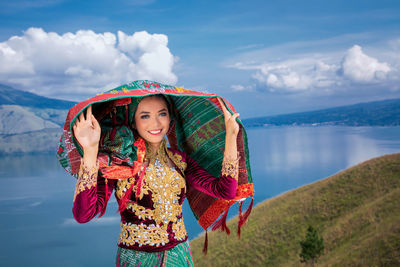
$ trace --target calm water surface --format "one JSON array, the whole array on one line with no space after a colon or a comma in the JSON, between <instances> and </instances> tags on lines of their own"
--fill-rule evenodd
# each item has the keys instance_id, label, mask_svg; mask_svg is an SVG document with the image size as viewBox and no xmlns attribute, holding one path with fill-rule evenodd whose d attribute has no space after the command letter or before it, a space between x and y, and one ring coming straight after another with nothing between
<instances>
[{"instance_id":1,"label":"calm water surface","mask_svg":"<svg viewBox=\"0 0 400 267\"><path fill-rule=\"evenodd\" d=\"M104 217L82 225L75 222L72 216L72 200L74 192L75 180L62 169L53 155L2 157L0 163L0 266L113 266L119 229L119 218L116 200L112 197ZM376 156L400 152L400 127L333 127L277 127L254 129L248 131L251 165L256 193L255 198L256 203L280 194L284 192L329 176L339 171ZM195 237L202 231L186 205L184 211L185 223L191 239Z\"/></svg>"}]
</instances>

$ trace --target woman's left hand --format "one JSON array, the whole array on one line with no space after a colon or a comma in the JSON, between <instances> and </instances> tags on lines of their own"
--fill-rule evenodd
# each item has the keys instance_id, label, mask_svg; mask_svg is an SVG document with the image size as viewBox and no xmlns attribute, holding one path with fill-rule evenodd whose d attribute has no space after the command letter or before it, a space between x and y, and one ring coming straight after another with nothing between
<instances>
[{"instance_id":1,"label":"woman's left hand","mask_svg":"<svg viewBox=\"0 0 400 267\"><path fill-rule=\"evenodd\" d=\"M236 138L239 132L239 125L236 119L239 115L239 113L236 113L232 114L228 111L223 102L219 97L218 100L221 106L224 116L226 131L227 136L231 136Z\"/></svg>"}]
</instances>

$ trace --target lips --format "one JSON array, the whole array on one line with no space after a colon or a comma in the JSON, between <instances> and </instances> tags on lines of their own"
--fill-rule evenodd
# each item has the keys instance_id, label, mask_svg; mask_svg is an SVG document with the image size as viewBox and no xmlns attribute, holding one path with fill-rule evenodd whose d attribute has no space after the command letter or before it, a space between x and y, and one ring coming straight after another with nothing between
<instances>
[{"instance_id":1,"label":"lips","mask_svg":"<svg viewBox=\"0 0 400 267\"><path fill-rule=\"evenodd\" d=\"M162 129L158 129L160 130L156 130L148 131L148 132L153 135L159 135L162 131Z\"/></svg>"}]
</instances>

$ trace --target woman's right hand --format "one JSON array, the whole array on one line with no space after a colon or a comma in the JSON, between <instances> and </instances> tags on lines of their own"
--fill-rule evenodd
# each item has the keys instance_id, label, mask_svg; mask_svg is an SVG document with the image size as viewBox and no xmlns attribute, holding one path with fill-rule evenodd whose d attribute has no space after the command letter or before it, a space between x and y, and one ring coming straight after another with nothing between
<instances>
[{"instance_id":1,"label":"woman's right hand","mask_svg":"<svg viewBox=\"0 0 400 267\"><path fill-rule=\"evenodd\" d=\"M100 138L101 130L100 126L98 122L92 113L92 106L90 105L86 111L86 116L84 115L85 111L82 112L76 120L73 126L74 135L85 152L88 151L97 152Z\"/></svg>"}]
</instances>

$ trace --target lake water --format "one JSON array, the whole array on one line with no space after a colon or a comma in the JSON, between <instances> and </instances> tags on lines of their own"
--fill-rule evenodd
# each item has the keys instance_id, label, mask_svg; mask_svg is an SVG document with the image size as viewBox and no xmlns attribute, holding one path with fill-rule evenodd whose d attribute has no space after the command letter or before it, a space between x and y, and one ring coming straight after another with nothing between
<instances>
[{"instance_id":1,"label":"lake water","mask_svg":"<svg viewBox=\"0 0 400 267\"><path fill-rule=\"evenodd\" d=\"M113 266L116 252L116 245L119 232L119 217L116 200L112 197L104 217L82 225L75 222L72 216L72 200L74 192L75 180L62 169L53 155L29 155L31 156L2 157L0 161L0 238L1 242L0 266ZM249 146L252 171L256 193L255 198L256 203L309 183L322 179L365 160L382 155L400 152L400 127L338 127L273 127L248 130ZM187 205L184 208L185 224L191 239L197 236L201 231ZM235 208L230 216L234 216Z\"/></svg>"}]
</instances>

